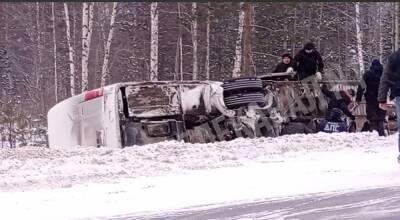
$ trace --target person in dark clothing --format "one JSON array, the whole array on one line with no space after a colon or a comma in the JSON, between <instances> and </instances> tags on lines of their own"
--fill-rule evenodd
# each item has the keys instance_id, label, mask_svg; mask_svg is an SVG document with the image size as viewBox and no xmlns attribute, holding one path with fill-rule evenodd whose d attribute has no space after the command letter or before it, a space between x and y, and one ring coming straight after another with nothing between
<instances>
[{"instance_id":1,"label":"person in dark clothing","mask_svg":"<svg viewBox=\"0 0 400 220\"><path fill-rule=\"evenodd\" d=\"M384 123L386 115L386 111L380 108L379 109L378 97L378 93L380 80L383 71L383 67L379 60L375 59L372 62L369 70L365 72L362 78L361 84L358 86L356 100L359 104L361 102L363 94L365 98L366 104L366 108L367 120L369 121L370 129L377 131L380 136L385 136L384 127Z\"/></svg>"},{"instance_id":2,"label":"person in dark clothing","mask_svg":"<svg viewBox=\"0 0 400 220\"><path fill-rule=\"evenodd\" d=\"M297 73L296 75L296 79L301 80L302 80L313 75L315 75L318 81L322 80L322 75L324 66L322 58L320 54L316 49L314 44L310 42L304 45L304 48L297 53L294 58L294 69Z\"/></svg>"},{"instance_id":3,"label":"person in dark clothing","mask_svg":"<svg viewBox=\"0 0 400 220\"><path fill-rule=\"evenodd\" d=\"M312 120L308 119L302 112L297 112L295 117L289 117L289 121L283 124L283 127L281 131L281 135L300 134L306 134L315 133L317 132L314 124Z\"/></svg>"},{"instance_id":4,"label":"person in dark clothing","mask_svg":"<svg viewBox=\"0 0 400 220\"><path fill-rule=\"evenodd\" d=\"M391 97L394 97L395 101L398 127L400 127L400 49L390 55L387 66L385 68L381 78L379 87L378 96L378 100L380 108L384 110L388 110L389 106L387 103L387 97L389 89L391 90ZM398 147L399 153L398 160L400 163L400 133L399 131Z\"/></svg>"},{"instance_id":5,"label":"person in dark clothing","mask_svg":"<svg viewBox=\"0 0 400 220\"><path fill-rule=\"evenodd\" d=\"M273 73L278 73L278 75L270 75L266 77L259 77L263 80L283 81L287 80L291 81L294 80L293 74L294 76L293 64L293 60L290 54L286 53L282 55L282 59L280 63L278 64L277 65L272 72Z\"/></svg>"},{"instance_id":6,"label":"person in dark clothing","mask_svg":"<svg viewBox=\"0 0 400 220\"><path fill-rule=\"evenodd\" d=\"M361 132L371 131L372 129L370 124L369 121L365 121L361 129Z\"/></svg>"},{"instance_id":7,"label":"person in dark clothing","mask_svg":"<svg viewBox=\"0 0 400 220\"><path fill-rule=\"evenodd\" d=\"M289 72L293 72L293 60L290 54L286 53L282 55L282 61L278 64L277 65L273 71L273 73L280 73Z\"/></svg>"},{"instance_id":8,"label":"person in dark clothing","mask_svg":"<svg viewBox=\"0 0 400 220\"><path fill-rule=\"evenodd\" d=\"M348 132L349 128L346 122L342 119L343 115L343 111L337 108L333 108L330 112L330 116L320 122L319 127L319 131L329 133L344 132Z\"/></svg>"},{"instance_id":9,"label":"person in dark clothing","mask_svg":"<svg viewBox=\"0 0 400 220\"><path fill-rule=\"evenodd\" d=\"M303 123L299 122L295 122L291 121L291 122L286 123L283 128L281 132L281 135L299 134L307 134L314 133L313 130L308 127Z\"/></svg>"},{"instance_id":10,"label":"person in dark clothing","mask_svg":"<svg viewBox=\"0 0 400 220\"><path fill-rule=\"evenodd\" d=\"M327 118L330 117L332 109L337 108L343 111L343 113L353 121L355 120L355 117L348 108L349 105L352 101L352 97L355 96L355 91L351 89L349 90L334 91L330 91L327 87L328 86L324 84L321 88L321 92L329 99L327 111L326 116Z\"/></svg>"}]
</instances>

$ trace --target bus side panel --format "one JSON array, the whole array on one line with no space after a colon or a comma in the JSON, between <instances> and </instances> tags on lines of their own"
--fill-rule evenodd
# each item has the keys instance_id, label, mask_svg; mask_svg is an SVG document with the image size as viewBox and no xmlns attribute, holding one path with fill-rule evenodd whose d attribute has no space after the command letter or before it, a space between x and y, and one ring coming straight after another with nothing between
<instances>
[{"instance_id":1,"label":"bus side panel","mask_svg":"<svg viewBox=\"0 0 400 220\"><path fill-rule=\"evenodd\" d=\"M98 134L96 133L102 132L103 128L102 111L102 102L103 96L97 98L86 101L79 104L79 110L81 121L80 131L81 135L81 146L98 146L97 139Z\"/></svg>"},{"instance_id":2,"label":"bus side panel","mask_svg":"<svg viewBox=\"0 0 400 220\"><path fill-rule=\"evenodd\" d=\"M104 128L103 133L103 142L105 146L112 148L122 148L121 140L120 125L118 110L118 95L119 87L111 87L106 89L103 94L104 98L103 110L102 115L103 113L103 124Z\"/></svg>"},{"instance_id":3,"label":"bus side panel","mask_svg":"<svg viewBox=\"0 0 400 220\"><path fill-rule=\"evenodd\" d=\"M76 95L65 100L57 104L49 110L48 115L48 128L49 146L52 148L67 148L74 147L80 145L80 121L78 109L78 105L82 100L82 95Z\"/></svg>"}]
</instances>

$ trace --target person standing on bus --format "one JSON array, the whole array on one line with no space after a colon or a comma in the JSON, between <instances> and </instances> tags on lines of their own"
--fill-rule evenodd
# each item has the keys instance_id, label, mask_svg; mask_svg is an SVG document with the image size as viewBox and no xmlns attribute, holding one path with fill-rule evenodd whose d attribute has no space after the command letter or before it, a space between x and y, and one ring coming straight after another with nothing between
<instances>
[{"instance_id":1,"label":"person standing on bus","mask_svg":"<svg viewBox=\"0 0 400 220\"><path fill-rule=\"evenodd\" d=\"M273 73L283 73L287 72L290 73L294 71L293 66L293 60L290 54L286 53L282 55L282 59L280 63L276 65L275 70L274 68Z\"/></svg>"},{"instance_id":2,"label":"person standing on bus","mask_svg":"<svg viewBox=\"0 0 400 220\"><path fill-rule=\"evenodd\" d=\"M302 80L308 77L315 75L317 81L321 81L322 80L322 76L324 65L322 58L320 54L316 49L314 44L315 43L309 42L305 44L303 49L302 49L295 55L294 60L294 70L296 73L296 79L301 80Z\"/></svg>"}]
</instances>

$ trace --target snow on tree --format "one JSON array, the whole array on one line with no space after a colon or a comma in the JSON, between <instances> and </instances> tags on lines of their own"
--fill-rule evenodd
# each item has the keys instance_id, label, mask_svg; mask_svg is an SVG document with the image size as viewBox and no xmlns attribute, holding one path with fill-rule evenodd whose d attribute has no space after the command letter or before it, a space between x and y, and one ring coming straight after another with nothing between
<instances>
[{"instance_id":1,"label":"snow on tree","mask_svg":"<svg viewBox=\"0 0 400 220\"><path fill-rule=\"evenodd\" d=\"M153 81L157 81L158 79L158 28L158 11L157 7L158 3L157 2L153 2L152 4L151 2L151 36L150 65L150 80Z\"/></svg>"},{"instance_id":2,"label":"snow on tree","mask_svg":"<svg viewBox=\"0 0 400 220\"><path fill-rule=\"evenodd\" d=\"M235 57L234 64L233 72L232 77L240 77L242 58L242 41L243 35L244 17L245 13L244 8L244 4L242 1L240 4L239 22L238 33L236 41Z\"/></svg>"},{"instance_id":3,"label":"snow on tree","mask_svg":"<svg viewBox=\"0 0 400 220\"><path fill-rule=\"evenodd\" d=\"M118 3L116 2L113 3L113 8L111 17L110 22L110 30L109 32L105 50L104 55L102 70L101 75L101 86L103 87L105 86L105 82L108 75L108 70L109 70L108 66L109 62L109 58L111 43L112 40L114 35L115 23L115 19L117 12L117 7Z\"/></svg>"},{"instance_id":4,"label":"snow on tree","mask_svg":"<svg viewBox=\"0 0 400 220\"><path fill-rule=\"evenodd\" d=\"M365 70L364 60L363 55L362 38L362 34L360 26L360 6L359 2L356 2L355 5L355 14L356 12L355 19L356 30L357 44L358 57L359 69L359 77L361 77Z\"/></svg>"},{"instance_id":5,"label":"snow on tree","mask_svg":"<svg viewBox=\"0 0 400 220\"><path fill-rule=\"evenodd\" d=\"M66 27L66 34L67 38L68 48L69 62L68 60L70 71L70 76L69 74L70 82L70 92L71 96L75 95L75 72L74 53L75 55L74 49L72 46L71 37L71 33L70 22L69 11L67 3L63 3L64 7L64 11Z\"/></svg>"},{"instance_id":6,"label":"snow on tree","mask_svg":"<svg viewBox=\"0 0 400 220\"><path fill-rule=\"evenodd\" d=\"M93 3L83 3L82 12L82 64L81 69L82 67L82 83L81 90L82 92L88 90L88 77L89 71L88 67L89 61L89 57L91 40L93 25Z\"/></svg>"}]
</instances>

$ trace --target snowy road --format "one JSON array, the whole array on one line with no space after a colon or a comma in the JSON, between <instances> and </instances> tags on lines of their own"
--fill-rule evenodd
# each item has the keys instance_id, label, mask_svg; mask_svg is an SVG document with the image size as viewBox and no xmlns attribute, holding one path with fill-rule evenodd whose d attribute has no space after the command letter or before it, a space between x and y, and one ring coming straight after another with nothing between
<instances>
[{"instance_id":1,"label":"snowy road","mask_svg":"<svg viewBox=\"0 0 400 220\"><path fill-rule=\"evenodd\" d=\"M109 219L133 220L135 219L152 220L175 220L198 219L206 220L207 219L223 219L227 220L250 219L298 219L311 220L316 219L320 220L337 219L360 219L364 220L377 219L395 220L400 219L400 186L394 187L387 187L348 192L324 193L293 197L239 204L207 209L207 207L199 211L186 211L161 214L136 216L134 215L114 216Z\"/></svg>"},{"instance_id":2,"label":"snowy road","mask_svg":"<svg viewBox=\"0 0 400 220\"><path fill-rule=\"evenodd\" d=\"M380 137L375 133L358 133L356 134L322 134L283 136L276 138L238 139L233 141L208 144L191 144L176 142L168 142L122 149L88 148L79 148L67 150L36 148L0 149L0 219L102 219L117 218L124 219L147 218L164 219L168 217L180 219L251 219L257 218L324 219L330 216L335 219L346 219L368 219L374 217L388 219L393 214L399 214L400 200L400 168L397 162L397 136Z\"/></svg>"}]
</instances>

